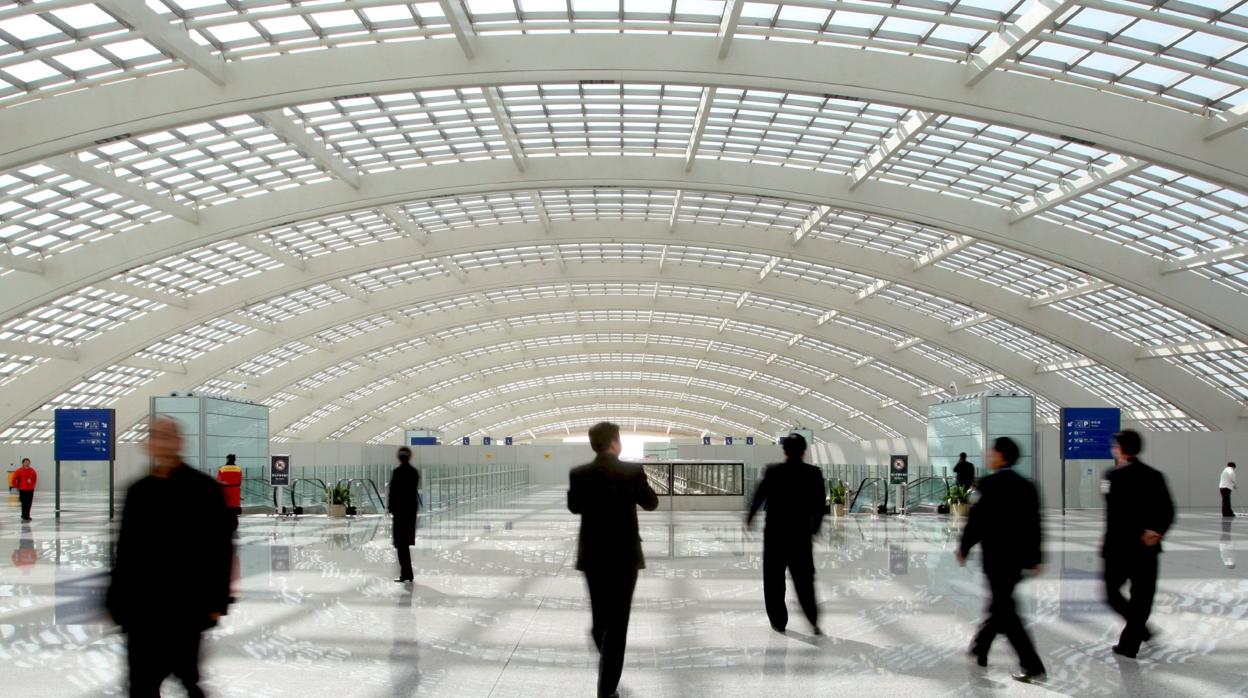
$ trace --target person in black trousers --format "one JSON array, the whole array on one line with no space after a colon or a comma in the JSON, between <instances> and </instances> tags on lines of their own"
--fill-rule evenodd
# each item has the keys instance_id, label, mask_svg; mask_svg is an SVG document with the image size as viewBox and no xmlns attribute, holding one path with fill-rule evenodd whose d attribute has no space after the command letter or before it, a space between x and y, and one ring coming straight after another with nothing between
<instances>
[{"instance_id":1,"label":"person in black trousers","mask_svg":"<svg viewBox=\"0 0 1248 698\"><path fill-rule=\"evenodd\" d=\"M1233 462L1229 462L1220 477L1219 486L1222 508L1222 516L1228 518L1232 518L1236 516L1231 505L1231 495L1233 490L1236 489L1236 464Z\"/></svg>"},{"instance_id":2,"label":"person in black trousers","mask_svg":"<svg viewBox=\"0 0 1248 698\"><path fill-rule=\"evenodd\" d=\"M645 568L636 510L637 505L650 512L658 507L658 499L640 465L621 462L618 457L622 449L617 425L607 422L595 424L589 431L590 444L597 455L591 463L576 467L569 473L568 510L581 516L577 555L577 569L584 573L589 591L592 621L591 636L600 654L597 693L600 698L618 696L617 689L623 667L632 599L639 570Z\"/></svg>"},{"instance_id":3,"label":"person in black trousers","mask_svg":"<svg viewBox=\"0 0 1248 698\"><path fill-rule=\"evenodd\" d=\"M778 632L785 633L788 617L785 601L785 570L789 571L801 607L816 635L822 635L818 622L818 610L814 587L813 537L818 531L825 513L824 478L819 468L804 462L807 446L805 438L798 434L792 434L782 440L785 462L767 466L754 494L745 522L748 530L759 509L766 503L763 556L764 600L771 627Z\"/></svg>"},{"instance_id":4,"label":"person in black trousers","mask_svg":"<svg viewBox=\"0 0 1248 698\"><path fill-rule=\"evenodd\" d=\"M987 666L991 645L998 634L1004 634L1018 654L1021 671L1012 675L1014 679L1026 683L1043 680L1046 670L1018 613L1013 591L1023 578L1024 570L1038 571L1042 562L1040 510L1038 494L1033 484L1012 469L1020 454L1017 444L1007 437L999 437L989 452L989 468L994 472L979 481L980 499L972 506L956 556L963 567L971 550L977 543L983 547L983 568L988 581L990 596L985 618L970 648L970 653L981 667Z\"/></svg>"},{"instance_id":5,"label":"person in black trousers","mask_svg":"<svg viewBox=\"0 0 1248 698\"><path fill-rule=\"evenodd\" d=\"M960 453L958 462L954 465L954 471L957 485L968 490L972 487L975 481L975 469L973 464L967 461L967 453Z\"/></svg>"},{"instance_id":6,"label":"person in black trousers","mask_svg":"<svg viewBox=\"0 0 1248 698\"><path fill-rule=\"evenodd\" d=\"M399 583L406 583L414 580L410 549L415 543L418 513L420 502L420 472L411 465L412 451L404 445L396 452L400 463L393 471L389 489L387 507L392 516L392 537L400 567L400 575L395 581Z\"/></svg>"},{"instance_id":7,"label":"person in black trousers","mask_svg":"<svg viewBox=\"0 0 1248 698\"><path fill-rule=\"evenodd\" d=\"M182 441L178 422L162 417L151 421L147 450L153 461L152 473L136 482L127 493L105 607L127 635L130 694L133 698L157 698L164 679L171 674L180 680L191 698L205 695L198 685L201 635L226 613L230 600L230 581L233 556L230 517L220 485L211 477L184 464L180 456Z\"/></svg>"},{"instance_id":8,"label":"person in black trousers","mask_svg":"<svg viewBox=\"0 0 1248 698\"><path fill-rule=\"evenodd\" d=\"M1139 460L1138 456L1142 449L1142 439L1136 431L1125 430L1115 435L1111 449L1117 465L1107 473L1106 528L1102 551L1107 602L1127 622L1113 650L1115 654L1134 659L1142 642L1150 640L1153 633L1147 624L1156 589L1161 541L1175 519L1173 503L1164 475ZM1131 598L1125 598L1121 590L1128 581L1131 585Z\"/></svg>"}]
</instances>

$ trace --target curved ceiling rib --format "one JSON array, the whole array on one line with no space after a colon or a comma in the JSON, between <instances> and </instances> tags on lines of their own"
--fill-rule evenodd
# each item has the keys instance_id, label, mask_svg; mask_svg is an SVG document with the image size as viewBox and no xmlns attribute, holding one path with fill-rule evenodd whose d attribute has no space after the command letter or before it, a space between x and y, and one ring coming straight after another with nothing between
<instances>
[{"instance_id":1,"label":"curved ceiling rib","mask_svg":"<svg viewBox=\"0 0 1248 698\"><path fill-rule=\"evenodd\" d=\"M671 341L600 341L583 344L562 344L502 353L444 354L440 360L400 357L379 364L380 373L364 376L351 374L325 384L326 394L347 395L357 399L340 401L333 415L326 414L324 423L311 428L322 419L308 420L310 414L330 403L334 398L318 400L316 405L294 401L275 410L270 422L275 434L298 422L307 439L320 440L337 430L342 424L401 400L445 401L465 383L484 390L497 387L492 376L505 366L513 370L536 371L535 375L546 375L545 368L568 371L566 356L575 356L585 370L644 370L648 362L652 371L682 366L691 373L702 370L719 381L761 393L817 415L828 422L845 421L851 415L866 417L874 430L884 425L898 432L920 427L917 410L889 411L878 399L825 378L834 374L809 364L798 366L768 363L768 357L734 355L725 351L708 351L702 347L682 346ZM501 347L487 344L476 348L483 352Z\"/></svg>"},{"instance_id":2,"label":"curved ceiling rib","mask_svg":"<svg viewBox=\"0 0 1248 698\"><path fill-rule=\"evenodd\" d=\"M967 86L965 64L839 47L777 42L736 42L729 56L718 58L712 41L700 37L585 34L560 36L478 37L482 50L471 59L451 43L435 41L352 47L263 58L226 65L226 85L208 89L202 76L185 70L103 86L0 111L0 132L11 134L0 152L0 171L85 148L93 143L246 112L258 112L342 96L416 89L450 89L466 85L503 85L532 80L571 83L606 79L651 84L674 83L839 95L978 119L1047 134L1075 138L1242 189L1248 189L1248 177L1237 154L1248 150L1248 135L1241 129L1227 129L1217 120L1081 87L997 71L976 85Z\"/></svg>"},{"instance_id":3,"label":"curved ceiling rib","mask_svg":"<svg viewBox=\"0 0 1248 698\"><path fill-rule=\"evenodd\" d=\"M0 318L27 311L76 289L145 264L220 241L374 207L386 207L435 196L452 197L484 192L583 187L634 187L721 192L802 201L929 226L1035 257L1122 287L1177 310L1242 340L1248 339L1248 306L1242 294L1185 270L1166 273L1165 261L1125 250L1122 245L1032 217L1012 223L1007 211L905 186L869 180L852 190L847 179L814 172L716 161L701 163L688 174L679 162L654 158L562 158L530 161L522 174L507 161L477 162L416 169L363 177L359 190L339 181L310 184L203 210L197 225L173 218L98 241L43 262L40 274L9 274L0 278ZM427 240L431 254L446 247L441 235L415 235L418 242Z\"/></svg>"},{"instance_id":4,"label":"curved ceiling rib","mask_svg":"<svg viewBox=\"0 0 1248 698\"><path fill-rule=\"evenodd\" d=\"M622 419L618 418L623 429L641 432L645 428L652 430L654 434L660 434L684 436L722 436L720 432L711 425L694 425L686 422L647 416L641 417L631 415ZM518 433L527 434L530 439L537 439L539 434L549 434L556 431L566 437L578 436L590 426L602 419L593 417L592 413L587 417L574 417L570 415L568 419L557 419L553 421L547 418L535 418L535 423L526 425L522 428L517 427ZM575 434L570 430L574 428L578 430Z\"/></svg>"},{"instance_id":5,"label":"curved ceiling rib","mask_svg":"<svg viewBox=\"0 0 1248 698\"><path fill-rule=\"evenodd\" d=\"M644 405L607 405L584 404L561 409L553 406L543 410L529 411L523 415L485 425L466 435L473 436L491 435L506 430L519 434L531 431L539 433L561 430L568 436L581 437L589 426L605 419L617 421L624 430L637 424L652 425L661 430L670 425L682 427L686 433L696 435L731 436L750 435L774 438L772 434L764 434L747 426L718 416L692 410L682 410Z\"/></svg>"},{"instance_id":6,"label":"curved ceiling rib","mask_svg":"<svg viewBox=\"0 0 1248 698\"><path fill-rule=\"evenodd\" d=\"M901 303L923 303L922 297L882 302L877 296L913 287L955 301L940 310L950 316L934 323L928 315L940 305L910 313L915 319L891 323L907 332L916 322L932 322L928 341L948 345L950 326L983 311L1067 346L1049 360L1059 363L1078 354L1137 379L1200 420L1226 429L1237 423L1242 408L1216 392L1160 363L1138 360L1139 348L1105 332L1090 333L1080 320L1023 297L1006 297L994 286L931 266L916 271L903 257L875 253L822 240L803 241L795 249L781 238L769 246L738 229L703 231L704 226L689 226L680 237L683 242L706 241L703 253L740 248L760 251L760 264L737 263L733 288L737 293L787 288L780 277L815 280L835 267L819 268L817 259L839 259L842 268L870 275L859 280L830 278L835 307L853 312L879 305L895 308ZM457 248L448 237L442 247L435 239L422 247L402 238L307 260L305 268L283 267L187 300L182 307L168 306L128 322L123 330L108 331L75 347L74 371L66 373L59 358L16 378L9 395L51 396L71 387L65 375L90 375L143 350L154 341L262 299L388 265L440 255L436 273L446 278L428 280L431 289L456 289L472 281L485 281L485 272L463 273L451 259L467 250L549 249L554 240L537 226L526 226L538 237L520 240L509 225L478 231L469 244ZM584 243L601 240L655 241L649 256L673 239L664 225L633 223L616 226L583 222L560 223L557 234ZM636 270L624 263L620 279L662 281L691 273L717 287L730 275L718 269L699 277L689 264L719 266L715 259L670 260L666 270L659 264L642 264L639 257ZM557 264L554 256L547 255L554 269L538 272L532 279L550 282L595 278L592 269L574 258L570 264ZM769 255L815 265L771 270L770 275L757 268ZM25 411L8 417L11 422L39 406L41 399L28 396ZM1026 362L1027 372L1036 372L1036 363ZM813 302L814 306L828 303L826 297ZM21 410L10 397L5 404Z\"/></svg>"}]
</instances>

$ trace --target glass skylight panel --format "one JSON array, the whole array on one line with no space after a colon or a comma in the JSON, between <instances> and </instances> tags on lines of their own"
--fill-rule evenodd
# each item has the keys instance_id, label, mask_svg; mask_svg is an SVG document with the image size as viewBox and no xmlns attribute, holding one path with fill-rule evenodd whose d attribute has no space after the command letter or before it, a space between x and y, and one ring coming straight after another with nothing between
<instances>
[{"instance_id":1,"label":"glass skylight panel","mask_svg":"<svg viewBox=\"0 0 1248 698\"><path fill-rule=\"evenodd\" d=\"M444 270L432 259L421 259L414 261L359 273L346 277L345 282L365 293L374 293L389 288L427 279L445 276Z\"/></svg>"},{"instance_id":2,"label":"glass skylight panel","mask_svg":"<svg viewBox=\"0 0 1248 698\"><path fill-rule=\"evenodd\" d=\"M974 377L990 373L989 368L953 352L943 347L929 343L923 342L908 349L932 361L952 369L967 377Z\"/></svg>"},{"instance_id":3,"label":"glass skylight panel","mask_svg":"<svg viewBox=\"0 0 1248 698\"><path fill-rule=\"evenodd\" d=\"M0 245L13 254L25 257L40 257L67 252L83 245L169 217L166 213L159 211L93 184L88 183L42 164L36 164L0 174Z\"/></svg>"},{"instance_id":4,"label":"glass skylight panel","mask_svg":"<svg viewBox=\"0 0 1248 698\"><path fill-rule=\"evenodd\" d=\"M688 265L746 271L756 274L769 263L770 257L766 255L723 248L711 248L677 245L668 245L667 260L676 264ZM656 245L651 247L651 258L657 263L662 249Z\"/></svg>"},{"instance_id":5,"label":"glass skylight panel","mask_svg":"<svg viewBox=\"0 0 1248 698\"><path fill-rule=\"evenodd\" d=\"M537 222L538 214L527 194L512 192L501 192L488 194L443 197L408 203L401 207L406 216L419 228L429 234L468 227L490 226L521 222Z\"/></svg>"},{"instance_id":6,"label":"glass skylight panel","mask_svg":"<svg viewBox=\"0 0 1248 698\"><path fill-rule=\"evenodd\" d=\"M676 85L604 84L587 82L580 84L551 84L501 87L502 105L525 153L530 157L583 154L608 155L646 155L666 157L684 157L703 89L699 87Z\"/></svg>"},{"instance_id":7,"label":"glass skylight panel","mask_svg":"<svg viewBox=\"0 0 1248 698\"><path fill-rule=\"evenodd\" d=\"M103 169L118 177L184 204L196 207L215 205L266 192L272 192L298 185L329 179L324 170L271 130L267 125L248 115L238 115L142 135L125 140L89 147L78 154L86 165Z\"/></svg>"},{"instance_id":8,"label":"glass skylight panel","mask_svg":"<svg viewBox=\"0 0 1248 698\"><path fill-rule=\"evenodd\" d=\"M335 430L328 436L328 440L339 440L351 433L371 422L375 421L377 418L370 414L365 414L357 417Z\"/></svg>"},{"instance_id":9,"label":"glass skylight panel","mask_svg":"<svg viewBox=\"0 0 1248 698\"><path fill-rule=\"evenodd\" d=\"M766 197L708 192L684 191L677 217L677 222L722 225L738 227L759 227L767 229L779 228L789 233L798 228L813 210L813 206L805 203ZM668 210L665 215L662 210L656 212L664 220L670 215L670 208L674 200L668 203Z\"/></svg>"},{"instance_id":10,"label":"glass skylight panel","mask_svg":"<svg viewBox=\"0 0 1248 698\"><path fill-rule=\"evenodd\" d=\"M13 444L48 443L52 443L54 436L54 425L52 419L23 419L0 431L0 443Z\"/></svg>"},{"instance_id":11,"label":"glass skylight panel","mask_svg":"<svg viewBox=\"0 0 1248 698\"><path fill-rule=\"evenodd\" d=\"M402 308L399 312L410 318L424 317L435 314L451 312L465 308L475 307L475 300L470 294L465 296L425 300L418 304Z\"/></svg>"},{"instance_id":12,"label":"glass skylight panel","mask_svg":"<svg viewBox=\"0 0 1248 698\"><path fill-rule=\"evenodd\" d=\"M0 386L4 385L18 376L36 368L44 363L47 359L16 353L0 353Z\"/></svg>"},{"instance_id":13,"label":"glass skylight panel","mask_svg":"<svg viewBox=\"0 0 1248 698\"><path fill-rule=\"evenodd\" d=\"M247 306L240 310L240 314L262 321L275 323L346 300L349 296L326 284L317 284L312 286Z\"/></svg>"},{"instance_id":14,"label":"glass skylight panel","mask_svg":"<svg viewBox=\"0 0 1248 698\"><path fill-rule=\"evenodd\" d=\"M252 357L236 365L232 370L245 375L258 376L265 374L317 350L313 347L300 341L292 341L282 346Z\"/></svg>"},{"instance_id":15,"label":"glass skylight panel","mask_svg":"<svg viewBox=\"0 0 1248 698\"><path fill-rule=\"evenodd\" d=\"M912 258L916 258L928 251L944 244L954 236L949 233L918 224L884 218L867 213L837 209L833 209L823 217L821 222L810 234L815 237L886 253ZM801 225L801 220L793 228Z\"/></svg>"},{"instance_id":16,"label":"glass skylight panel","mask_svg":"<svg viewBox=\"0 0 1248 698\"><path fill-rule=\"evenodd\" d=\"M23 8L11 6L0 23L0 107L93 85L141 76L176 66L175 61L162 53L129 27L95 5L83 4L42 9L36 4Z\"/></svg>"},{"instance_id":17,"label":"glass skylight panel","mask_svg":"<svg viewBox=\"0 0 1248 698\"><path fill-rule=\"evenodd\" d=\"M377 362L395 355L401 354L416 350L429 344L428 341L422 338L412 338L387 347L374 350L363 354L364 360L368 362Z\"/></svg>"},{"instance_id":18,"label":"glass skylight panel","mask_svg":"<svg viewBox=\"0 0 1248 698\"><path fill-rule=\"evenodd\" d=\"M299 398L292 394L283 391L279 391L260 401L263 404L267 406L272 410L276 410Z\"/></svg>"},{"instance_id":19,"label":"glass skylight panel","mask_svg":"<svg viewBox=\"0 0 1248 698\"><path fill-rule=\"evenodd\" d=\"M311 258L402 237L403 233L395 228L394 224L375 210L369 209L324 218L296 223L269 231L260 236L261 240L300 258Z\"/></svg>"},{"instance_id":20,"label":"glass skylight panel","mask_svg":"<svg viewBox=\"0 0 1248 698\"><path fill-rule=\"evenodd\" d=\"M854 100L796 93L720 88L717 92L697 154L698 158L757 163L780 164L839 174L848 174L856 163L894 126L906 110Z\"/></svg>"},{"instance_id":21,"label":"glass skylight panel","mask_svg":"<svg viewBox=\"0 0 1248 698\"><path fill-rule=\"evenodd\" d=\"M317 408L312 412L302 417L298 420L292 423L282 430L281 436L292 437L324 418L332 414L341 410L341 406L333 402L329 402Z\"/></svg>"},{"instance_id":22,"label":"glass skylight panel","mask_svg":"<svg viewBox=\"0 0 1248 698\"><path fill-rule=\"evenodd\" d=\"M204 394L222 396L236 395L245 391L247 387L246 383L218 378L214 378L194 387L192 390L198 394Z\"/></svg>"},{"instance_id":23,"label":"glass skylight panel","mask_svg":"<svg viewBox=\"0 0 1248 698\"><path fill-rule=\"evenodd\" d=\"M947 323L952 323L977 312L974 308L912 287L894 283L876 293L875 297L889 303L929 317L935 318Z\"/></svg>"},{"instance_id":24,"label":"glass skylight panel","mask_svg":"<svg viewBox=\"0 0 1248 698\"><path fill-rule=\"evenodd\" d=\"M528 246L524 247L502 248L450 255L450 259L461 269L466 272L518 265L541 264L552 264L556 262L553 248L549 246Z\"/></svg>"},{"instance_id":25,"label":"glass skylight panel","mask_svg":"<svg viewBox=\"0 0 1248 698\"><path fill-rule=\"evenodd\" d=\"M667 221L676 195L675 190L657 190L632 188L596 187L570 189L542 190L540 194L543 205L552 220L656 220Z\"/></svg>"},{"instance_id":26,"label":"glass skylight panel","mask_svg":"<svg viewBox=\"0 0 1248 698\"><path fill-rule=\"evenodd\" d=\"M976 241L936 262L937 267L990 283L993 286L1022 296L1035 297L1064 288L1081 285L1093 280L1088 276L1065 267L1054 266L1044 261L984 242Z\"/></svg>"},{"instance_id":27,"label":"glass skylight panel","mask_svg":"<svg viewBox=\"0 0 1248 698\"><path fill-rule=\"evenodd\" d=\"M182 254L164 258L157 262L132 269L115 277L118 281L177 295L196 295L280 267L281 263L257 251L231 240L227 240L208 246L194 249Z\"/></svg>"},{"instance_id":28,"label":"glass skylight panel","mask_svg":"<svg viewBox=\"0 0 1248 698\"><path fill-rule=\"evenodd\" d=\"M23 341L61 345L78 344L165 306L157 302L88 286L0 324L0 340Z\"/></svg>"},{"instance_id":29,"label":"glass skylight panel","mask_svg":"<svg viewBox=\"0 0 1248 698\"><path fill-rule=\"evenodd\" d=\"M136 354L141 357L175 361L190 361L256 331L254 328L225 318L215 318L154 343Z\"/></svg>"},{"instance_id":30,"label":"glass skylight panel","mask_svg":"<svg viewBox=\"0 0 1248 698\"><path fill-rule=\"evenodd\" d=\"M120 365L114 365L88 376L65 392L52 399L40 409L44 410L77 407L106 407L164 373L160 371Z\"/></svg>"},{"instance_id":31,"label":"glass skylight panel","mask_svg":"<svg viewBox=\"0 0 1248 698\"><path fill-rule=\"evenodd\" d=\"M772 272L774 275L801 281L808 281L830 286L853 293L860 291L865 287L876 281L875 278L854 272L822 264L792 259L782 259Z\"/></svg>"},{"instance_id":32,"label":"glass skylight panel","mask_svg":"<svg viewBox=\"0 0 1248 698\"><path fill-rule=\"evenodd\" d=\"M343 393L341 398L350 402L354 402L364 398L371 394L384 389L398 382L395 378L388 376L360 387Z\"/></svg>"}]
</instances>

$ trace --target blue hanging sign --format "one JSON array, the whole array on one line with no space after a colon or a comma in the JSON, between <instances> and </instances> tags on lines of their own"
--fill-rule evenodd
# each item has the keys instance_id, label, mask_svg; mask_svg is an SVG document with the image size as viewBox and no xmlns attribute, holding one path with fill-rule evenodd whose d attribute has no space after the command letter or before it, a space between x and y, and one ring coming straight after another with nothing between
<instances>
[{"instance_id":1,"label":"blue hanging sign","mask_svg":"<svg viewBox=\"0 0 1248 698\"><path fill-rule=\"evenodd\" d=\"M725 445L729 446L733 445L733 437L729 436L728 436L726 437L725 438Z\"/></svg>"},{"instance_id":2,"label":"blue hanging sign","mask_svg":"<svg viewBox=\"0 0 1248 698\"><path fill-rule=\"evenodd\" d=\"M710 446L711 444L711 437L707 436L703 436L703 445L706 446Z\"/></svg>"},{"instance_id":3,"label":"blue hanging sign","mask_svg":"<svg viewBox=\"0 0 1248 698\"><path fill-rule=\"evenodd\" d=\"M1061 408L1062 446L1062 458L1066 460L1107 460L1112 459L1111 444L1114 435L1121 430L1121 411L1117 408Z\"/></svg>"},{"instance_id":4,"label":"blue hanging sign","mask_svg":"<svg viewBox=\"0 0 1248 698\"><path fill-rule=\"evenodd\" d=\"M462 445L466 445L464 446L470 445L470 437L466 436L462 438Z\"/></svg>"},{"instance_id":5,"label":"blue hanging sign","mask_svg":"<svg viewBox=\"0 0 1248 698\"><path fill-rule=\"evenodd\" d=\"M746 436L746 446L750 446L754 445L754 437L750 436Z\"/></svg>"},{"instance_id":6,"label":"blue hanging sign","mask_svg":"<svg viewBox=\"0 0 1248 698\"><path fill-rule=\"evenodd\" d=\"M54 461L115 461L115 409L57 409L54 413Z\"/></svg>"},{"instance_id":7,"label":"blue hanging sign","mask_svg":"<svg viewBox=\"0 0 1248 698\"><path fill-rule=\"evenodd\" d=\"M509 446L513 445L513 437L507 436L509 437L505 437L504 444L505 445Z\"/></svg>"},{"instance_id":8,"label":"blue hanging sign","mask_svg":"<svg viewBox=\"0 0 1248 698\"><path fill-rule=\"evenodd\" d=\"M485 436L482 441L483 445L488 446L492 445L492 441L491 437Z\"/></svg>"}]
</instances>

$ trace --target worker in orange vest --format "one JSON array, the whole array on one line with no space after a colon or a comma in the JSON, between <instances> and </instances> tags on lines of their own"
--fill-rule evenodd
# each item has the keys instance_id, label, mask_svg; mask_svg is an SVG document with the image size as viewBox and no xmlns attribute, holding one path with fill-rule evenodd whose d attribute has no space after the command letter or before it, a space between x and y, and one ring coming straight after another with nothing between
<instances>
[{"instance_id":1,"label":"worker in orange vest","mask_svg":"<svg viewBox=\"0 0 1248 698\"><path fill-rule=\"evenodd\" d=\"M232 530L238 530L238 517L241 513L241 488L242 472L240 467L236 465L236 454L228 454L226 464L220 467L217 476L217 480L222 485L226 507L232 514Z\"/></svg>"},{"instance_id":2,"label":"worker in orange vest","mask_svg":"<svg viewBox=\"0 0 1248 698\"><path fill-rule=\"evenodd\" d=\"M20 467L12 473L10 486L14 487L18 490L21 506L21 520L25 522L31 521L31 508L38 477L37 472L31 466L30 458L23 458Z\"/></svg>"}]
</instances>

